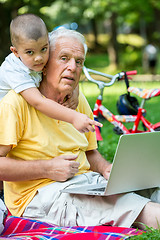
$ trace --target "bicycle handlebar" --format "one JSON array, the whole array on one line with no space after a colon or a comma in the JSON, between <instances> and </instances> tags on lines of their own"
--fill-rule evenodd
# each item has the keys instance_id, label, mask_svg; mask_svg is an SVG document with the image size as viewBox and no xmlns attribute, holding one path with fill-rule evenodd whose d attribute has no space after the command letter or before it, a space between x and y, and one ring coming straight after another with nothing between
<instances>
[{"instance_id":1,"label":"bicycle handlebar","mask_svg":"<svg viewBox=\"0 0 160 240\"><path fill-rule=\"evenodd\" d=\"M106 74L92 69L86 68L84 65L83 70L83 71L87 79L92 82L98 85L100 89L108 86L108 87L112 85L113 85L117 78L118 79L122 79L124 77L125 73L123 72L117 73L116 75L112 75ZM99 82L99 80L95 80L95 79L91 77L90 73L91 73L105 77L111 79L111 81L107 83L108 82L104 82L100 80ZM137 71L135 70L131 71L126 72L127 75L133 75L137 74Z\"/></svg>"},{"instance_id":2,"label":"bicycle handlebar","mask_svg":"<svg viewBox=\"0 0 160 240\"><path fill-rule=\"evenodd\" d=\"M136 75L137 74L137 70L133 70L131 71L127 71L126 74L129 75Z\"/></svg>"}]
</instances>

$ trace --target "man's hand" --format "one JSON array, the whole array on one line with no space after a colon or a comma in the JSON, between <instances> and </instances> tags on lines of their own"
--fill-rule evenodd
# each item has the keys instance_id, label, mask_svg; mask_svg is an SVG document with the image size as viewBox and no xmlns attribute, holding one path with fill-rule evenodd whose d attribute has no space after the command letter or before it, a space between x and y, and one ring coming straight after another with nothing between
<instances>
[{"instance_id":1,"label":"man's hand","mask_svg":"<svg viewBox=\"0 0 160 240\"><path fill-rule=\"evenodd\" d=\"M12 145L0 145L0 180L7 181L23 181L39 179L44 178L48 178L52 180L59 181L65 181L68 179L73 177L78 171L79 166L79 162L76 162L77 155L64 155L58 156L49 160L40 160L26 161L22 159L15 159L7 157L6 156L8 152L12 149Z\"/></svg>"},{"instance_id":2,"label":"man's hand","mask_svg":"<svg viewBox=\"0 0 160 240\"><path fill-rule=\"evenodd\" d=\"M67 99L67 101L65 101L62 105L68 108L70 108L74 110L77 108L78 104L78 98L75 98L73 94L72 96Z\"/></svg>"},{"instance_id":3,"label":"man's hand","mask_svg":"<svg viewBox=\"0 0 160 240\"><path fill-rule=\"evenodd\" d=\"M79 101L78 96L79 98L79 85L77 85L77 86L74 90L72 94L73 95L68 96L68 98L62 105L66 107L70 108L74 110L77 108Z\"/></svg>"},{"instance_id":4,"label":"man's hand","mask_svg":"<svg viewBox=\"0 0 160 240\"><path fill-rule=\"evenodd\" d=\"M97 151L99 150L94 149L94 150L87 151L86 154L88 160L90 164L90 169L93 171L100 173L104 178L108 180L112 166L112 164L103 158L101 154Z\"/></svg>"},{"instance_id":5,"label":"man's hand","mask_svg":"<svg viewBox=\"0 0 160 240\"><path fill-rule=\"evenodd\" d=\"M108 180L109 178L112 166L112 164L109 164L104 170L104 172L102 172L103 177Z\"/></svg>"},{"instance_id":6,"label":"man's hand","mask_svg":"<svg viewBox=\"0 0 160 240\"><path fill-rule=\"evenodd\" d=\"M57 157L56 157L50 160L48 160L49 165L48 166L46 170L47 171L47 175L46 177L53 180L61 182L65 181L73 177L78 171L79 163L74 160L77 158L77 155L62 155Z\"/></svg>"}]
</instances>

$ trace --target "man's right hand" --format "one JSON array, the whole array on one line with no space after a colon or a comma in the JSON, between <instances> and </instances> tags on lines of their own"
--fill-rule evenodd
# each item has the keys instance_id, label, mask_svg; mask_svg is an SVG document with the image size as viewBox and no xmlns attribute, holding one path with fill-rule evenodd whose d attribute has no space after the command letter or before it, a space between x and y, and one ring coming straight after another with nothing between
<instances>
[{"instance_id":1,"label":"man's right hand","mask_svg":"<svg viewBox=\"0 0 160 240\"><path fill-rule=\"evenodd\" d=\"M47 175L46 177L53 180L61 182L65 181L71 178L77 173L78 173L79 162L76 162L75 160L77 157L77 155L60 155L62 156L58 156L50 160L48 160L47 169Z\"/></svg>"},{"instance_id":2,"label":"man's right hand","mask_svg":"<svg viewBox=\"0 0 160 240\"><path fill-rule=\"evenodd\" d=\"M0 180L5 181L25 181L39 179L44 178L48 178L55 181L65 181L70 178L71 178L78 172L80 163L75 161L78 156L76 155L64 155L58 156L49 160L40 160L26 161L22 159L15 159L7 157L6 156L8 152L12 149L12 146L8 145L0 145Z\"/></svg>"}]
</instances>

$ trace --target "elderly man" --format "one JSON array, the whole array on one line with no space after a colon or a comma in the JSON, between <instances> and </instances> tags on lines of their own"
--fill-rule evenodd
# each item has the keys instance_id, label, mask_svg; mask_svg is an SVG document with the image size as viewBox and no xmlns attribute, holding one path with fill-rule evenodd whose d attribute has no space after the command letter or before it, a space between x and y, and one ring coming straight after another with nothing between
<instances>
[{"instance_id":1,"label":"elderly man","mask_svg":"<svg viewBox=\"0 0 160 240\"><path fill-rule=\"evenodd\" d=\"M105 224L129 227L136 222L140 222L156 228L160 219L160 204L151 202L151 200L134 193L130 193L115 195L107 197L77 195L62 193L59 191L71 185L84 185L89 182L104 182L108 178L111 166L100 154L97 149L95 133L89 132L83 134L79 132L69 123L57 121L46 116L29 105L21 96L13 91L10 91L4 98L0 104L0 117L1 121L0 136L0 179L4 181L5 202L8 208L13 215L27 217L53 223L61 226L80 225L96 225ZM53 32L50 38L50 57L44 78L40 86L40 90L43 96L61 103L65 101L66 97L71 94L78 84L83 65L85 59L86 45L83 37L80 33L73 31L60 29ZM89 116L92 117L92 112L84 96L80 92L79 99L79 104L76 110ZM156 199L158 191L152 193L152 198Z\"/></svg>"}]
</instances>

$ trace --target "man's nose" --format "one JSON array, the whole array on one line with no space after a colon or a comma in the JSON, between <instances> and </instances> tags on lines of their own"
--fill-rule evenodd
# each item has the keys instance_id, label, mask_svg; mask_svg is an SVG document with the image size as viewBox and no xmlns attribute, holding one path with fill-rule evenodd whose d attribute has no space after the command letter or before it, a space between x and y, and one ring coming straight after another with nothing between
<instances>
[{"instance_id":1,"label":"man's nose","mask_svg":"<svg viewBox=\"0 0 160 240\"><path fill-rule=\"evenodd\" d=\"M76 63L75 59L72 58L72 60L71 58L68 62L68 69L72 71L75 71L76 69Z\"/></svg>"}]
</instances>

